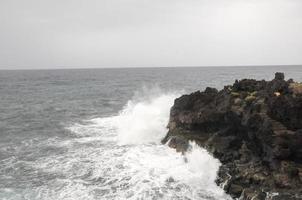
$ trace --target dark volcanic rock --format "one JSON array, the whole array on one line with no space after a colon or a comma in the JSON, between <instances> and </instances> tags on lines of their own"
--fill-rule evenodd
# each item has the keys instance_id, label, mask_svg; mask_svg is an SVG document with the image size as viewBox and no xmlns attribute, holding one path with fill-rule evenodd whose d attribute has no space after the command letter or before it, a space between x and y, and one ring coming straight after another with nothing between
<instances>
[{"instance_id":1,"label":"dark volcanic rock","mask_svg":"<svg viewBox=\"0 0 302 200\"><path fill-rule=\"evenodd\" d=\"M284 81L284 73L277 73L272 81L259 81L251 79L244 79L236 82L231 86L226 86L218 92L215 88L208 88L203 92L198 91L189 95L185 95L175 100L174 105L171 109L170 120L168 125L169 131L163 142L169 142L169 146L183 153L188 149L188 140L193 140L206 149L221 161L222 165L218 173L217 184L225 183L224 187L225 191L235 198L248 199L302 199L302 84L296 83L292 80Z\"/></svg>"}]
</instances>

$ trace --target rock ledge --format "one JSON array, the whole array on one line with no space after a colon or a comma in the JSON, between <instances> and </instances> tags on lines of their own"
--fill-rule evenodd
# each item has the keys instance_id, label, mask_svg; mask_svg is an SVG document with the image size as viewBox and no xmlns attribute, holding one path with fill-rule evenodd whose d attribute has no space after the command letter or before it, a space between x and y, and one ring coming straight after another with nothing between
<instances>
[{"instance_id":1,"label":"rock ledge","mask_svg":"<svg viewBox=\"0 0 302 200\"><path fill-rule=\"evenodd\" d=\"M184 95L176 99L170 113L170 118L168 126L169 130L166 137L162 141L178 151L185 152L188 146L188 141L192 140L208 150L212 155L220 160L222 164L218 173L217 184L223 185L225 191L234 198L259 200L266 199L279 200L302 199L302 84L295 82L291 79L286 81L283 73L277 73L272 81L245 79L237 81L232 85L226 86L218 92L215 88L207 88L202 92L198 91L188 95Z\"/></svg>"}]
</instances>

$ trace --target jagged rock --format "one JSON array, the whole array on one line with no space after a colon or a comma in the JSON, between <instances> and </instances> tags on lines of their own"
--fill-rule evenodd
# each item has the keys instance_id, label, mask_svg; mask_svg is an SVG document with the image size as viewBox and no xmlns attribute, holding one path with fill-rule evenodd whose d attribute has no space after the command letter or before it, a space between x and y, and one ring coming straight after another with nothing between
<instances>
[{"instance_id":1,"label":"jagged rock","mask_svg":"<svg viewBox=\"0 0 302 200\"><path fill-rule=\"evenodd\" d=\"M182 153L186 152L189 146L189 145L188 141L183 138L175 136L174 136L170 138L169 137L168 146L170 146L168 147L175 148L177 152L182 152Z\"/></svg>"},{"instance_id":2,"label":"jagged rock","mask_svg":"<svg viewBox=\"0 0 302 200\"><path fill-rule=\"evenodd\" d=\"M275 74L275 80L279 80L283 81L285 77L284 74L285 73L277 72Z\"/></svg>"},{"instance_id":3,"label":"jagged rock","mask_svg":"<svg viewBox=\"0 0 302 200\"><path fill-rule=\"evenodd\" d=\"M236 195L236 196L240 196L243 190L243 187L239 185L233 184L231 184L229 190L229 192Z\"/></svg>"},{"instance_id":4,"label":"jagged rock","mask_svg":"<svg viewBox=\"0 0 302 200\"><path fill-rule=\"evenodd\" d=\"M302 97L299 93L301 85L291 80L285 81L283 73L278 72L272 81L259 81L251 79L236 80L232 86L226 86L220 91L213 88L208 88L203 92L198 91L189 95L184 95L176 100L171 110L167 136L163 140L164 144L169 141L169 146L183 153L188 149L188 140L193 140L206 149L221 161L222 165L218 173L217 184L224 184L225 191L235 198L248 199L302 199ZM268 194L279 194L272 196Z\"/></svg>"}]
</instances>

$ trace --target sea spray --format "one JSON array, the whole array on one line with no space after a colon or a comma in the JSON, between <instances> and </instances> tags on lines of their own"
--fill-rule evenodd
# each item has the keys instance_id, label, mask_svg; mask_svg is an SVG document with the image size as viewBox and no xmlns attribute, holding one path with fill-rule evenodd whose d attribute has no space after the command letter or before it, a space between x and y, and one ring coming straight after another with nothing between
<instances>
[{"instance_id":1,"label":"sea spray","mask_svg":"<svg viewBox=\"0 0 302 200\"><path fill-rule=\"evenodd\" d=\"M66 154L70 159L62 163L60 156L39 161L44 165L37 165L53 173L69 174L67 178L60 180L61 190L57 193L47 191L48 199L84 198L115 199L128 199L132 200L143 199L162 199L166 200L187 199L205 200L209 199L224 200L230 198L215 183L216 174L220 164L218 160L213 158L208 152L191 141L189 150L184 156L165 145L160 144L160 140L164 137L167 131L166 127L169 117L170 108L178 95L174 93L163 93L145 98L133 99L129 101L122 111L116 116L92 119L81 124L77 123L67 129L76 135L75 139L63 144L71 149ZM40 193L47 194L43 187ZM72 194L68 191L77 191ZM81 177L80 182L77 177Z\"/></svg>"},{"instance_id":2,"label":"sea spray","mask_svg":"<svg viewBox=\"0 0 302 200\"><path fill-rule=\"evenodd\" d=\"M118 117L117 124L117 128L119 144L135 144L158 143L163 138L167 131L166 126L168 122L170 109L175 99L178 95L173 93L169 94L162 94L156 97L152 98L145 99L144 101L137 102L129 101Z\"/></svg>"},{"instance_id":3,"label":"sea spray","mask_svg":"<svg viewBox=\"0 0 302 200\"><path fill-rule=\"evenodd\" d=\"M204 149L199 146L194 142L190 142L189 144L190 146L189 151L186 155L186 157L190 171L199 175L205 183L214 183L214 180L215 181L220 164L219 160L215 159ZM208 170L203 170L206 169Z\"/></svg>"}]
</instances>

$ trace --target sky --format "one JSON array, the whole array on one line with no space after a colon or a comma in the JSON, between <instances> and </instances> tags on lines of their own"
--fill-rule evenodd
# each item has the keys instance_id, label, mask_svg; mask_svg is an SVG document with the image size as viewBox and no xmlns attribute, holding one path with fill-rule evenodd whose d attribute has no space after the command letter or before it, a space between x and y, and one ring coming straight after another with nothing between
<instances>
[{"instance_id":1,"label":"sky","mask_svg":"<svg viewBox=\"0 0 302 200\"><path fill-rule=\"evenodd\" d=\"M302 64L302 0L296 0L25 0L0 0L0 69L70 68L115 67L208 66L273 65Z\"/></svg>"}]
</instances>

